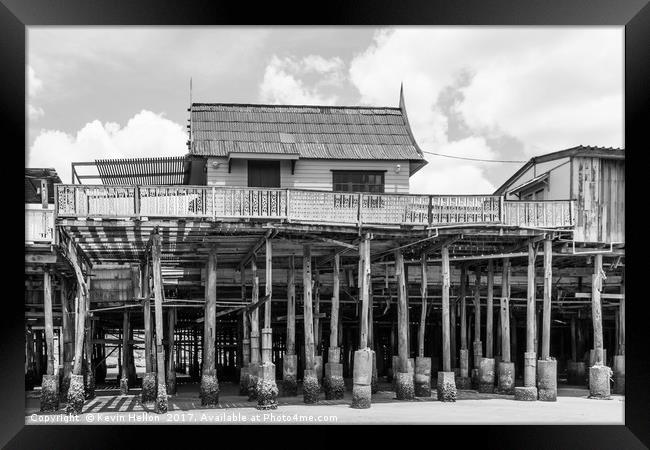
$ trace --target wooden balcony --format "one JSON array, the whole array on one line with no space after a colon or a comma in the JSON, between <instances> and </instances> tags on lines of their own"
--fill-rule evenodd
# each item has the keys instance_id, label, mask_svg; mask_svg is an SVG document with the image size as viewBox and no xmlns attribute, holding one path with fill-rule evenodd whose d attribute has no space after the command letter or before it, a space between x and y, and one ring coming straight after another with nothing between
<instances>
[{"instance_id":1,"label":"wooden balcony","mask_svg":"<svg viewBox=\"0 0 650 450\"><path fill-rule=\"evenodd\" d=\"M573 201L550 201L540 202L504 201L503 197L487 195L419 195L356 193L290 189L238 188L207 186L109 186L69 185L57 184L56 189L56 217L81 218L172 218L217 220L246 219L281 220L300 223L356 226L360 225L442 227L450 226L499 225L536 228L570 228L574 226Z\"/></svg>"},{"instance_id":2,"label":"wooden balcony","mask_svg":"<svg viewBox=\"0 0 650 450\"><path fill-rule=\"evenodd\" d=\"M54 205L49 205L48 209L44 209L40 204L25 204L25 244L38 244L42 243L47 244L53 242L54 219L55 215Z\"/></svg>"}]
</instances>

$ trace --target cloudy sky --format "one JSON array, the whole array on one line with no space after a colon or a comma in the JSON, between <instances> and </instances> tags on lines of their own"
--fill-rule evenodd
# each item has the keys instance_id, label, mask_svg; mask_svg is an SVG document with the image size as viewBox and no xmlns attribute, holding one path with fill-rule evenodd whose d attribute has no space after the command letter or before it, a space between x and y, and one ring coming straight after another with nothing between
<instances>
[{"instance_id":1,"label":"cloudy sky","mask_svg":"<svg viewBox=\"0 0 650 450\"><path fill-rule=\"evenodd\" d=\"M195 102L224 102L398 106L400 82L404 84L405 102L416 140L424 151L469 158L523 161L540 154L580 145L623 147L623 27L266 27L28 27L27 39L28 145L25 164L30 167L55 167L64 182L70 182L70 162L100 158L184 155L186 150L190 76L193 81L192 97ZM482 193L491 192L522 164L479 162L426 155L429 164L410 179L412 193Z\"/></svg>"}]
</instances>

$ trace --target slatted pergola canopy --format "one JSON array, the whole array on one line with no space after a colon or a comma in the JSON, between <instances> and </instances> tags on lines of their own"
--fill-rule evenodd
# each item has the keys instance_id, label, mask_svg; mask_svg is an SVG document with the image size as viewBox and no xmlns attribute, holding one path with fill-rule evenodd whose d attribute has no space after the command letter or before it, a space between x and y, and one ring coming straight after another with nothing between
<instances>
[{"instance_id":1,"label":"slatted pergola canopy","mask_svg":"<svg viewBox=\"0 0 650 450\"><path fill-rule=\"evenodd\" d=\"M73 171L73 181L75 177L81 183L83 179L100 179L102 184L109 185L127 184L132 185L180 185L187 184L191 167L191 162L187 156L172 157L131 158L111 159L98 159L93 162L78 162L72 163ZM75 169L79 166L95 166L99 175L79 175Z\"/></svg>"}]
</instances>

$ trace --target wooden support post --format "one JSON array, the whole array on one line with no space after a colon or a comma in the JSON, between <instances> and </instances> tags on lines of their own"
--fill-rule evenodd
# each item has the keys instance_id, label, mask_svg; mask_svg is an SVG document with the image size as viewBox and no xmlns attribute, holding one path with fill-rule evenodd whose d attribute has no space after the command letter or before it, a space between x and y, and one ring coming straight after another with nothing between
<instances>
[{"instance_id":1,"label":"wooden support post","mask_svg":"<svg viewBox=\"0 0 650 450\"><path fill-rule=\"evenodd\" d=\"M536 316L535 309L536 296L535 273L535 253L532 242L528 242L528 256L527 279L527 305L526 338L526 351L530 353L535 353L535 320Z\"/></svg>"},{"instance_id":2,"label":"wooden support post","mask_svg":"<svg viewBox=\"0 0 650 450\"><path fill-rule=\"evenodd\" d=\"M481 269L477 266L475 269L475 278L474 301L474 342L479 344L475 348L475 354L478 349L479 351L479 357L482 356L481 322L480 288L481 274ZM476 364L478 366L478 360Z\"/></svg>"},{"instance_id":3,"label":"wooden support post","mask_svg":"<svg viewBox=\"0 0 650 450\"><path fill-rule=\"evenodd\" d=\"M451 369L454 369L458 367L457 335L457 315L460 302L456 299L450 301L450 337L451 359ZM450 282L451 285L451 279Z\"/></svg>"},{"instance_id":4,"label":"wooden support post","mask_svg":"<svg viewBox=\"0 0 650 450\"><path fill-rule=\"evenodd\" d=\"M486 358L493 358L493 352L494 348L493 341L493 310L494 306L493 301L494 269L493 264L493 260L489 260L487 267L487 301L486 314Z\"/></svg>"},{"instance_id":5,"label":"wooden support post","mask_svg":"<svg viewBox=\"0 0 650 450\"><path fill-rule=\"evenodd\" d=\"M313 316L315 340L315 355L317 356L321 354L321 343L322 333L320 325L320 272L314 261L313 268L314 278L313 280L314 314Z\"/></svg>"},{"instance_id":6,"label":"wooden support post","mask_svg":"<svg viewBox=\"0 0 650 450\"><path fill-rule=\"evenodd\" d=\"M550 356L550 343L551 321L551 300L552 278L552 240L548 238L544 240L544 289L543 312L542 348L541 357L542 360L547 360Z\"/></svg>"},{"instance_id":7,"label":"wooden support post","mask_svg":"<svg viewBox=\"0 0 650 450\"><path fill-rule=\"evenodd\" d=\"M419 331L418 338L418 357L424 357L425 329L426 324L427 302L428 291L427 278L427 264L426 260L427 256L424 251L421 255L420 265L421 267L421 294L422 300Z\"/></svg>"},{"instance_id":8,"label":"wooden support post","mask_svg":"<svg viewBox=\"0 0 650 450\"><path fill-rule=\"evenodd\" d=\"M151 346L152 342L151 312L150 297L150 265L147 263L142 264L140 269L142 274L141 279L141 292L144 299L143 305L144 329L145 351L145 369L146 373L153 373L152 360L152 350Z\"/></svg>"},{"instance_id":9,"label":"wooden support post","mask_svg":"<svg viewBox=\"0 0 650 450\"><path fill-rule=\"evenodd\" d=\"M175 347L174 340L176 317L176 307L172 308L169 308L167 312L168 318L168 348L167 355L168 353L167 364L167 390L168 394L173 395L176 393L176 386Z\"/></svg>"},{"instance_id":10,"label":"wooden support post","mask_svg":"<svg viewBox=\"0 0 650 450\"><path fill-rule=\"evenodd\" d=\"M619 346L618 344L619 351L619 355L625 355L625 279L624 274L621 281L620 292L622 295L619 306Z\"/></svg>"},{"instance_id":11,"label":"wooden support post","mask_svg":"<svg viewBox=\"0 0 650 450\"><path fill-rule=\"evenodd\" d=\"M359 249L360 249L361 271L359 274L359 278L361 309L360 338L359 349L361 350L368 347L368 327L369 291L370 271L369 248L370 246L369 235L365 234L360 244Z\"/></svg>"},{"instance_id":12,"label":"wooden support post","mask_svg":"<svg viewBox=\"0 0 650 450\"><path fill-rule=\"evenodd\" d=\"M287 273L287 328L286 351L287 354L292 355L296 354L295 340L296 328L296 309L295 286L295 259L293 254L289 258L289 267Z\"/></svg>"},{"instance_id":13,"label":"wooden support post","mask_svg":"<svg viewBox=\"0 0 650 450\"><path fill-rule=\"evenodd\" d=\"M330 348L337 348L338 346L339 307L340 281L340 256L338 252L334 254L333 263L333 282L331 306L330 331L330 342L329 344ZM339 363L339 359L335 361L329 361L335 363Z\"/></svg>"},{"instance_id":14,"label":"wooden support post","mask_svg":"<svg viewBox=\"0 0 650 450\"><path fill-rule=\"evenodd\" d=\"M67 392L70 380L70 376L72 372L72 368L74 352L74 312L71 307L70 300L68 296L68 283L66 278L61 277L60 280L61 287L60 294L62 309L62 330L63 352L63 382L61 388L61 398L64 399L67 397Z\"/></svg>"},{"instance_id":15,"label":"wooden support post","mask_svg":"<svg viewBox=\"0 0 650 450\"><path fill-rule=\"evenodd\" d=\"M603 341L602 318L601 296L602 288L602 279L603 275L602 264L602 254L596 254L594 257L594 272L592 278L592 315L594 335L593 341L595 353L594 358L594 365L604 365L603 354Z\"/></svg>"},{"instance_id":16,"label":"wooden support post","mask_svg":"<svg viewBox=\"0 0 650 450\"><path fill-rule=\"evenodd\" d=\"M314 335L312 311L312 294L311 269L312 265L311 258L311 247L308 243L303 245L303 294L304 318L303 322L304 326L305 348L305 369L314 371Z\"/></svg>"},{"instance_id":17,"label":"wooden support post","mask_svg":"<svg viewBox=\"0 0 650 450\"><path fill-rule=\"evenodd\" d=\"M217 248L213 245L209 250L207 266L206 267L206 299L205 308L202 363L203 365L201 379L200 394L202 405L217 405L219 389L216 370L215 355L216 327L216 309L217 287ZM156 316L156 322L158 322L158 316Z\"/></svg>"},{"instance_id":18,"label":"wooden support post","mask_svg":"<svg viewBox=\"0 0 650 450\"><path fill-rule=\"evenodd\" d=\"M461 331L460 329L461 349L463 350L467 350L467 333L466 300L466 290L467 280L466 267L462 265L460 276L460 311Z\"/></svg>"},{"instance_id":19,"label":"wooden support post","mask_svg":"<svg viewBox=\"0 0 650 450\"><path fill-rule=\"evenodd\" d=\"M443 365L443 372L450 372L452 368L451 363L450 332L450 319L449 296L450 283L449 262L449 253L448 246L443 246L441 250L442 262L442 327Z\"/></svg>"},{"instance_id":20,"label":"wooden support post","mask_svg":"<svg viewBox=\"0 0 650 450\"><path fill-rule=\"evenodd\" d=\"M398 345L399 367L399 371L406 374L408 370L409 346L407 332L408 322L406 311L408 307L406 297L406 292L404 270L404 262L402 253L399 249L395 251L395 261L397 284L397 296L398 318Z\"/></svg>"},{"instance_id":21,"label":"wooden support post","mask_svg":"<svg viewBox=\"0 0 650 450\"><path fill-rule=\"evenodd\" d=\"M262 361L265 365L271 363L272 357L272 339L271 316L272 280L272 247L271 240L267 237L265 241L265 295L267 299L264 305L264 324L262 332L262 343L261 347L262 351Z\"/></svg>"},{"instance_id":22,"label":"wooden support post","mask_svg":"<svg viewBox=\"0 0 650 450\"><path fill-rule=\"evenodd\" d=\"M128 359L129 337L129 312L126 308L123 312L122 339L121 354L121 363L120 386L121 395L127 395L129 390L128 379L128 370L129 364Z\"/></svg>"},{"instance_id":23,"label":"wooden support post","mask_svg":"<svg viewBox=\"0 0 650 450\"><path fill-rule=\"evenodd\" d=\"M164 351L162 342L163 336L163 318L162 307L163 291L161 261L161 238L157 231L151 236L152 244L151 249L153 266L155 313L156 339L157 385L156 412L161 413L167 412L167 398L165 378Z\"/></svg>"},{"instance_id":24,"label":"wooden support post","mask_svg":"<svg viewBox=\"0 0 650 450\"><path fill-rule=\"evenodd\" d=\"M46 372L47 375L54 375L54 338L53 325L52 302L52 284L50 272L46 271L43 274L44 296L44 324L45 330L46 352L47 357Z\"/></svg>"},{"instance_id":25,"label":"wooden support post","mask_svg":"<svg viewBox=\"0 0 650 450\"><path fill-rule=\"evenodd\" d=\"M571 359L572 361L577 362L577 351L576 328L576 316L572 314L570 323L571 335Z\"/></svg>"},{"instance_id":26,"label":"wooden support post","mask_svg":"<svg viewBox=\"0 0 650 450\"><path fill-rule=\"evenodd\" d=\"M242 352L243 354L242 363L244 367L248 367L250 363L251 348L250 347L250 326L248 314L244 312L242 315L242 325L243 329L242 336L243 336L242 343ZM245 266L240 266L241 301L246 302Z\"/></svg>"},{"instance_id":27,"label":"wooden support post","mask_svg":"<svg viewBox=\"0 0 650 450\"><path fill-rule=\"evenodd\" d=\"M260 341L259 310L259 308L254 308L250 316L251 326L251 363L256 365L261 362ZM252 289L251 300L252 304L257 304L259 301L259 279L257 272L256 256L254 254L250 261L251 262L252 284Z\"/></svg>"},{"instance_id":28,"label":"wooden support post","mask_svg":"<svg viewBox=\"0 0 650 450\"><path fill-rule=\"evenodd\" d=\"M511 268L509 258L503 258L502 278L500 308L501 336L501 353L502 361L507 362L511 362L510 315L509 301L510 299L510 280Z\"/></svg>"}]
</instances>

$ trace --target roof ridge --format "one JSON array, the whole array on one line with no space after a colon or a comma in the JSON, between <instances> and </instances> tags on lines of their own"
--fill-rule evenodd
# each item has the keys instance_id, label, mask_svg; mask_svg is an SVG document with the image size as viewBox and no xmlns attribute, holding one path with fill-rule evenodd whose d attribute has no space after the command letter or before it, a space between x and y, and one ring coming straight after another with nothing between
<instances>
[{"instance_id":1,"label":"roof ridge","mask_svg":"<svg viewBox=\"0 0 650 450\"><path fill-rule=\"evenodd\" d=\"M341 109L386 109L400 111L400 107L386 106L374 106L352 105L323 105L301 104L281 104L259 103L240 103L218 102L193 102L190 106L234 106L261 107L299 108L318 108Z\"/></svg>"}]
</instances>

